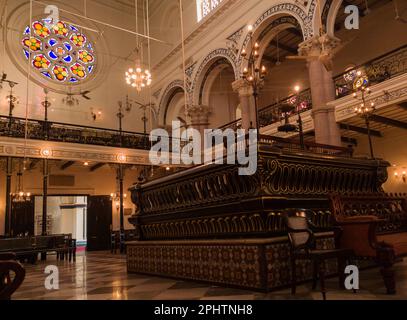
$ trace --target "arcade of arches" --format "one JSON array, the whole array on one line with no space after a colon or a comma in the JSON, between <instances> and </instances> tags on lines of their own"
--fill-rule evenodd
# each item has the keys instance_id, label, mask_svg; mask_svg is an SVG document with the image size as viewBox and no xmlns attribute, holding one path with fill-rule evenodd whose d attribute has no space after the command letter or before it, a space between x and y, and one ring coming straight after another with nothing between
<instances>
[{"instance_id":1,"label":"arcade of arches","mask_svg":"<svg viewBox=\"0 0 407 320\"><path fill-rule=\"evenodd\" d=\"M297 296L306 299L352 299L352 290L341 290L330 280L324 283L324 276L342 277L345 260L350 257L362 271L360 296L364 299L380 299L394 293L398 299L406 296L407 220L407 1L390 0L102 0L40 1L0 0L0 256L0 266L6 258L26 271L20 287L4 298L21 299L190 299L213 298L232 299L289 298L292 294L283 289L298 284ZM86 281L80 291L62 289L55 296L46 290L32 290L41 280L37 269L52 260L68 278L84 278L92 265L102 280L107 274L97 261L116 274L100 288L98 282ZM225 135L198 150L192 150L193 140L208 129ZM316 246L295 237L296 221L301 221L306 238L313 237L321 255L315 254ZM172 143L152 156L152 151L167 138ZM243 175L242 167L256 164L255 174ZM46 5L56 6L52 17L45 13ZM335 261L320 268L316 265L326 258ZM316 227L312 235L304 231L310 222ZM4 288L11 281L1 278L0 299ZM117 280L122 294L111 294ZM312 280L322 281L316 290L312 290ZM67 263L89 268L68 269ZM170 161L156 163L154 157ZM208 154L218 158L207 161ZM342 234L334 233L341 226Z\"/></svg>"}]
</instances>

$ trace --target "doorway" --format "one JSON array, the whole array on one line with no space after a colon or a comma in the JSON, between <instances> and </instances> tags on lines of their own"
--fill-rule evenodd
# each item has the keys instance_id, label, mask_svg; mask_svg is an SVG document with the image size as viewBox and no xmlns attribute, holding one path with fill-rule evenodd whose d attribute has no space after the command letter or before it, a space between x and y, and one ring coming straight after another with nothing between
<instances>
[{"instance_id":1,"label":"doorway","mask_svg":"<svg viewBox=\"0 0 407 320\"><path fill-rule=\"evenodd\" d=\"M47 199L47 227L46 225L47 234L72 234L72 238L77 240L77 251L85 251L87 247L87 210L88 196L48 196ZM42 222L43 200L42 196L35 196L35 202L34 231L35 235L42 235Z\"/></svg>"}]
</instances>

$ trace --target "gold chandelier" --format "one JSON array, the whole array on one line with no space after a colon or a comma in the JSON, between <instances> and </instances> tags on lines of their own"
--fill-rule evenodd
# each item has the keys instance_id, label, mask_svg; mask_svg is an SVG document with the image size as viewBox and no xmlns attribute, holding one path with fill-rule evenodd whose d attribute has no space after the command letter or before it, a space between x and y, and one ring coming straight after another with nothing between
<instances>
[{"instance_id":1,"label":"gold chandelier","mask_svg":"<svg viewBox=\"0 0 407 320\"><path fill-rule=\"evenodd\" d=\"M137 48L137 57L135 63L135 67L133 68L129 68L127 72L126 73L126 80L127 84L132 86L134 88L139 92L144 88L150 86L152 82L152 77L150 72L148 69L144 69L141 63L140 52L142 50L141 46Z\"/></svg>"},{"instance_id":2,"label":"gold chandelier","mask_svg":"<svg viewBox=\"0 0 407 320\"><path fill-rule=\"evenodd\" d=\"M31 193L27 192L27 193L23 191L24 187L23 188L22 180L23 174L21 170L21 163L20 165L20 169L18 173L17 174L17 180L18 178L17 188L16 192L11 194L12 200L15 203L20 203L27 202L31 201Z\"/></svg>"},{"instance_id":3,"label":"gold chandelier","mask_svg":"<svg viewBox=\"0 0 407 320\"><path fill-rule=\"evenodd\" d=\"M152 82L152 77L150 71L146 68L144 68L142 62L144 57L143 52L143 43L139 41L139 34L138 11L138 0L135 0L136 31L137 35L136 42L136 47L135 51L136 53L135 66L128 69L128 70L125 74L126 83L137 90L137 92L141 92L145 88L150 86ZM143 7L143 16L144 34L146 34L145 29L147 23L147 38L149 39L149 19L148 8L146 13ZM150 44L148 41L147 45L149 51L150 49ZM150 60L150 50L147 58Z\"/></svg>"}]
</instances>

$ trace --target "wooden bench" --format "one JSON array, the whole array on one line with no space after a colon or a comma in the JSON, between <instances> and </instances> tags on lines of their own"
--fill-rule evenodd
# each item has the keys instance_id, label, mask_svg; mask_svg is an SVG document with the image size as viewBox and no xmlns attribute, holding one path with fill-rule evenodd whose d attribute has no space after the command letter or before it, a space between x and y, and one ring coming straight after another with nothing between
<instances>
[{"instance_id":1,"label":"wooden bench","mask_svg":"<svg viewBox=\"0 0 407 320\"><path fill-rule=\"evenodd\" d=\"M16 261L17 258L15 254L11 253L0 253L0 300L10 300L13 293L20 287L23 282L25 278L25 269L20 263Z\"/></svg>"},{"instance_id":2,"label":"wooden bench","mask_svg":"<svg viewBox=\"0 0 407 320\"><path fill-rule=\"evenodd\" d=\"M339 247L352 249L356 257L360 258L373 259L379 264L388 295L396 293L395 274L394 275L393 265L397 259L407 256L407 194L383 194L352 196L331 195L331 210L336 224L341 227L340 233L337 238Z\"/></svg>"},{"instance_id":3,"label":"wooden bench","mask_svg":"<svg viewBox=\"0 0 407 320\"><path fill-rule=\"evenodd\" d=\"M18 260L23 261L27 260L32 263L35 263L39 254L54 252L57 254L57 258L61 260L65 259L71 261L76 259L76 240L70 235L62 235L53 235L18 238L0 239L0 253L9 252L15 253Z\"/></svg>"}]
</instances>

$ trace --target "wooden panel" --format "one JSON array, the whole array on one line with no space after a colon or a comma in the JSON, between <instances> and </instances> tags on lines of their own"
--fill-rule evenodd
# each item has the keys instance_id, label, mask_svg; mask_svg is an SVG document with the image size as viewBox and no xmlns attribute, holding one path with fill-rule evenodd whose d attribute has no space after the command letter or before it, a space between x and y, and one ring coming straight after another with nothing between
<instances>
[{"instance_id":1,"label":"wooden panel","mask_svg":"<svg viewBox=\"0 0 407 320\"><path fill-rule=\"evenodd\" d=\"M93 251L108 250L110 246L110 233L112 221L112 202L109 196L92 196L88 197L87 220L87 251Z\"/></svg>"}]
</instances>

